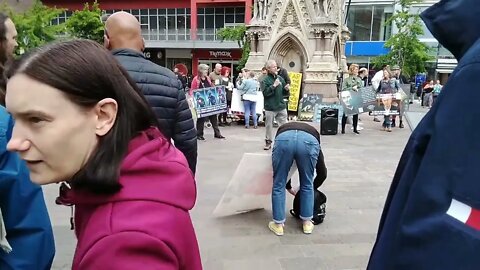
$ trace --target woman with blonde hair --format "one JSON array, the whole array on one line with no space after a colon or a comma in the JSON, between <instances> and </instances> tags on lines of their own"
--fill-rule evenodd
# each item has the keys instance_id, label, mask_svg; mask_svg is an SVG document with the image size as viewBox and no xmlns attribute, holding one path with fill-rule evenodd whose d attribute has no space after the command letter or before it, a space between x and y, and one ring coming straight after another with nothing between
<instances>
[{"instance_id":1,"label":"woman with blonde hair","mask_svg":"<svg viewBox=\"0 0 480 270\"><path fill-rule=\"evenodd\" d=\"M210 79L208 75L209 66L205 64L200 64L198 67L198 75L193 78L190 93L191 97L193 95L193 91L197 89L204 88L214 87L215 86ZM218 139L226 139L221 133L218 124L218 120L217 115L211 115L211 116L199 118L198 117L196 126L197 130L197 139L203 141L205 140L204 135L204 125L207 118L208 118L214 130L214 137ZM194 102L199 102L195 96L194 98ZM204 99L203 102L207 102Z\"/></svg>"},{"instance_id":2,"label":"woman with blonde hair","mask_svg":"<svg viewBox=\"0 0 480 270\"><path fill-rule=\"evenodd\" d=\"M392 78L392 74L390 70L384 68L384 75L382 80L377 91L378 93L382 95L381 99L385 109L384 119L383 126L383 130L386 131L391 132L392 122L391 117L390 110L392 106L393 96L400 88L396 79Z\"/></svg>"},{"instance_id":3,"label":"woman with blonde hair","mask_svg":"<svg viewBox=\"0 0 480 270\"><path fill-rule=\"evenodd\" d=\"M363 83L362 79L358 76L359 70L359 66L356 64L351 64L349 68L349 77L344 80L342 87L342 92L345 91L358 91L362 86L363 88ZM354 114L353 117L353 123L354 133L356 134L360 134L357 129L358 125L358 114ZM345 128L347 120L347 116L344 112L342 119L342 134L345 134Z\"/></svg>"}]
</instances>

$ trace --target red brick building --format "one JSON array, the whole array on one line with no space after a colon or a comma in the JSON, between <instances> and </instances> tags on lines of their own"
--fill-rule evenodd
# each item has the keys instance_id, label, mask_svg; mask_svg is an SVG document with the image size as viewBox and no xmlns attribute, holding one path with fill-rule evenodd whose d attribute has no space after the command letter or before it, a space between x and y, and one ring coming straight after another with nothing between
<instances>
[{"instance_id":1,"label":"red brick building","mask_svg":"<svg viewBox=\"0 0 480 270\"><path fill-rule=\"evenodd\" d=\"M122 10L129 12L136 16L140 21L147 48L145 52L146 57L159 64L171 69L178 63L184 63L188 68L190 73L196 73L196 68L201 62L210 65L218 62L235 69L241 56L241 51L236 42L222 41L217 37L216 32L223 27L232 27L243 24L248 23L252 16L252 0L141 0L137 1L125 0L101 0L100 7L108 14ZM69 0L44 0L43 4L69 9L58 18L58 22L64 22L73 11L82 8L85 1Z\"/></svg>"}]
</instances>

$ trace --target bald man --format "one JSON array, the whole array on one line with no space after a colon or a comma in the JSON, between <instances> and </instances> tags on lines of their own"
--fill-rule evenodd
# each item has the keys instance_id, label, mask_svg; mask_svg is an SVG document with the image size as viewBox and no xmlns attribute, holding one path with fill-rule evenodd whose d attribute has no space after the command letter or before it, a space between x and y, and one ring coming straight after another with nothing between
<instances>
[{"instance_id":1,"label":"bald man","mask_svg":"<svg viewBox=\"0 0 480 270\"><path fill-rule=\"evenodd\" d=\"M195 173L197 160L197 138L192 115L185 97L185 93L182 89L182 85L173 72L146 59L143 54L145 43L141 33L141 27L139 22L136 17L126 12L118 12L113 14L106 19L105 28L104 44L106 48L112 51L112 53L120 63L127 71L140 88L154 111L159 122L162 133L169 139L173 139L175 145L185 156L193 173Z\"/></svg>"}]
</instances>

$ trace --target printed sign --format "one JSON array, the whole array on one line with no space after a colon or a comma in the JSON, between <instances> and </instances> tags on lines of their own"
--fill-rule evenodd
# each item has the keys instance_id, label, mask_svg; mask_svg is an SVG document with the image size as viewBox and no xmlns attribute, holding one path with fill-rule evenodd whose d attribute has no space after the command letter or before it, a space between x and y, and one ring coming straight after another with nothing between
<instances>
[{"instance_id":1,"label":"printed sign","mask_svg":"<svg viewBox=\"0 0 480 270\"><path fill-rule=\"evenodd\" d=\"M379 115L399 115L399 108L398 110L399 105L402 101L401 98L401 94L397 93L398 94L377 94L376 103L373 109L372 110L372 114L376 116Z\"/></svg>"},{"instance_id":2,"label":"printed sign","mask_svg":"<svg viewBox=\"0 0 480 270\"><path fill-rule=\"evenodd\" d=\"M198 118L201 118L222 113L227 112L227 101L226 97L225 86L216 86L207 88L197 89L193 91L193 95L196 112Z\"/></svg>"},{"instance_id":3,"label":"printed sign","mask_svg":"<svg viewBox=\"0 0 480 270\"><path fill-rule=\"evenodd\" d=\"M299 100L301 88L302 78L302 73L288 72L291 82L289 90L290 92L289 100L288 105L288 111L297 111L298 109Z\"/></svg>"},{"instance_id":4,"label":"printed sign","mask_svg":"<svg viewBox=\"0 0 480 270\"><path fill-rule=\"evenodd\" d=\"M345 115L350 115L361 114L365 112L368 112L373 110L377 100L376 94L372 87L364 87L356 91L343 91L339 93L342 106L343 106Z\"/></svg>"},{"instance_id":5,"label":"printed sign","mask_svg":"<svg viewBox=\"0 0 480 270\"><path fill-rule=\"evenodd\" d=\"M232 58L231 52L227 51L209 51L210 56L217 58L219 57L223 57Z\"/></svg>"},{"instance_id":6,"label":"printed sign","mask_svg":"<svg viewBox=\"0 0 480 270\"><path fill-rule=\"evenodd\" d=\"M313 121L315 110L315 106L322 103L323 95L317 94L305 94L301 100L300 101L300 108L298 116L298 119L302 121Z\"/></svg>"}]
</instances>

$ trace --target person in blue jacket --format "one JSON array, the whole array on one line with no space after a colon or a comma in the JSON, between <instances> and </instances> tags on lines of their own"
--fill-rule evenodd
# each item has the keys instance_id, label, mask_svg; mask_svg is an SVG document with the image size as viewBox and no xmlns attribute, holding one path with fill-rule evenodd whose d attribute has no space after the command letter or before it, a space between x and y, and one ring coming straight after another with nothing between
<instances>
[{"instance_id":1,"label":"person in blue jacket","mask_svg":"<svg viewBox=\"0 0 480 270\"><path fill-rule=\"evenodd\" d=\"M381 219L376 242L372 252L368 266L368 270L427 269L447 269L476 270L480 268L480 126L475 125L480 117L479 103L480 99L480 84L478 80L480 72L480 32L478 28L480 21L480 6L478 0L442 0L423 12L421 16L428 28L437 40L457 58L459 64L449 78L435 105L424 118L412 134L402 156L392 183Z\"/></svg>"},{"instance_id":2,"label":"person in blue jacket","mask_svg":"<svg viewBox=\"0 0 480 270\"><path fill-rule=\"evenodd\" d=\"M41 188L30 181L29 172L24 162L19 158L18 154L6 150L7 143L11 137L13 128L13 120L4 107L0 105L0 206L1 214L0 221L4 223L6 231L6 240L4 234L0 232L0 243L8 243L12 251L8 253L0 247L0 270L50 270L55 251L53 234L51 225ZM0 13L0 43L4 43L0 47L0 78L0 104L4 105L6 76L3 76L3 68L7 59L11 57L16 46L16 37L17 33L13 22L5 15Z\"/></svg>"}]
</instances>

